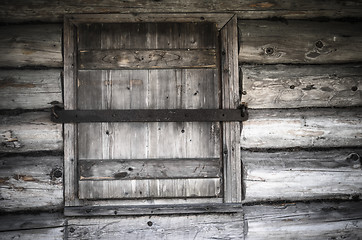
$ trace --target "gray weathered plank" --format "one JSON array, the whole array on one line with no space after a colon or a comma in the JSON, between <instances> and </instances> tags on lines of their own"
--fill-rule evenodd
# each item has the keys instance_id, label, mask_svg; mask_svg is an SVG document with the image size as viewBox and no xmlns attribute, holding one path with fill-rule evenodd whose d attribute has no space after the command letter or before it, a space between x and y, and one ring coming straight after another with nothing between
<instances>
[{"instance_id":1,"label":"gray weathered plank","mask_svg":"<svg viewBox=\"0 0 362 240\"><path fill-rule=\"evenodd\" d=\"M238 27L241 31L239 61L241 62L267 64L265 63L310 63L314 64L325 63L335 63L360 62L362 58L359 53L362 46L362 33L360 30L362 27L362 23L358 22L353 23L332 21L328 22L302 21L296 21L292 20L287 22L279 21L263 21L257 20L248 21L239 21Z\"/></svg>"},{"instance_id":2,"label":"gray weathered plank","mask_svg":"<svg viewBox=\"0 0 362 240\"><path fill-rule=\"evenodd\" d=\"M362 71L362 65L263 65L244 65L241 67L242 73L242 91L243 89L242 101L246 103L249 108L288 108L311 107L337 107L360 106L362 105Z\"/></svg>"},{"instance_id":3,"label":"gray weathered plank","mask_svg":"<svg viewBox=\"0 0 362 240\"><path fill-rule=\"evenodd\" d=\"M0 71L0 109L14 109L18 108L27 109L39 109L52 107L52 103L57 104L62 103L61 74L61 70L55 69L57 70L4 70Z\"/></svg>"},{"instance_id":4,"label":"gray weathered plank","mask_svg":"<svg viewBox=\"0 0 362 240\"><path fill-rule=\"evenodd\" d=\"M221 194L220 185L220 178L194 178L192 179L188 178L186 179L154 179L120 180L107 180L99 181L85 180L79 182L79 199L124 199L147 198L170 198L217 197Z\"/></svg>"},{"instance_id":5,"label":"gray weathered plank","mask_svg":"<svg viewBox=\"0 0 362 240\"><path fill-rule=\"evenodd\" d=\"M304 148L317 147L327 148L328 147L358 147L362 145L362 113L361 108L335 108L318 108L314 109L292 109L258 110L249 110L249 119L243 123L243 127L241 135L241 147L246 149L255 148L285 148L300 147Z\"/></svg>"},{"instance_id":6,"label":"gray weathered plank","mask_svg":"<svg viewBox=\"0 0 362 240\"><path fill-rule=\"evenodd\" d=\"M89 0L85 1L77 0L69 2L64 0L53 2L42 0L33 1L19 0L15 3L11 0L5 0L1 2L0 22L18 22L31 21L58 22L62 20L64 14L71 13L134 13L135 11L144 13L151 12L165 13L168 12L193 12L216 13L224 12L238 13L238 18L258 19L272 17L281 17L299 19L305 19L319 17L337 18L346 17L361 17L361 2L357 0L348 1L347 3L343 1L333 0L327 3L323 0L309 1L292 1L282 0L261 2L257 0L248 1L232 0L226 2L222 0L201 2L197 0L186 0L182 1L176 0L165 0L161 2L147 1L140 0L128 2L106 0L101 2L94 0ZM130 15L130 18L137 18L137 15ZM208 19L206 14L204 19ZM200 13L200 17L204 16Z\"/></svg>"},{"instance_id":7,"label":"gray weathered plank","mask_svg":"<svg viewBox=\"0 0 362 240\"><path fill-rule=\"evenodd\" d=\"M64 209L64 214L67 216L122 216L153 215L159 215L182 214L187 214L210 213L231 213L242 212L242 206L240 203L236 204L228 204L224 203L220 204L187 204L161 205L143 206L139 205L117 206L102 206L68 207Z\"/></svg>"},{"instance_id":8,"label":"gray weathered plank","mask_svg":"<svg viewBox=\"0 0 362 240\"><path fill-rule=\"evenodd\" d=\"M216 50L83 50L79 52L79 70L88 69L154 69L177 68L216 68Z\"/></svg>"},{"instance_id":9,"label":"gray weathered plank","mask_svg":"<svg viewBox=\"0 0 362 240\"><path fill-rule=\"evenodd\" d=\"M18 156L16 157L2 157L0 160L1 169L0 167L0 190L1 202L0 211L12 212L13 211L46 210L58 210L62 209L63 203L63 187L62 183L63 165L63 157L57 156L26 157Z\"/></svg>"},{"instance_id":10,"label":"gray weathered plank","mask_svg":"<svg viewBox=\"0 0 362 240\"><path fill-rule=\"evenodd\" d=\"M222 92L221 96L222 100L222 109L236 109L240 104L240 93L238 65L238 61L237 57L238 53L237 26L237 19L235 15L220 32L221 46L221 76ZM230 203L241 202L242 196L241 162L240 157L240 122L222 122L223 132L223 144L222 148L224 172L224 201Z\"/></svg>"},{"instance_id":11,"label":"gray weathered plank","mask_svg":"<svg viewBox=\"0 0 362 240\"><path fill-rule=\"evenodd\" d=\"M50 120L51 112L28 112L12 116L0 115L0 143L1 141L0 150L2 152L18 152L41 151L45 151L49 150L54 151L59 151L63 149L62 125L53 123Z\"/></svg>"},{"instance_id":12,"label":"gray weathered plank","mask_svg":"<svg viewBox=\"0 0 362 240\"><path fill-rule=\"evenodd\" d=\"M350 149L319 151L274 152L258 152L242 151L242 157L244 169L245 202L259 202L287 200L304 200L330 198L348 198L362 195L362 188L359 183L362 176L361 164L362 148L357 149Z\"/></svg>"},{"instance_id":13,"label":"gray weathered plank","mask_svg":"<svg viewBox=\"0 0 362 240\"><path fill-rule=\"evenodd\" d=\"M70 21L85 21L86 24L78 24L78 51L93 49L106 49L110 50L125 49L146 49L150 50L159 49L188 49L192 50L199 49L215 49L217 45L217 30L214 23L202 22L183 22L188 18L182 15L182 22L173 22L161 21L155 22L152 18L148 20L142 21L135 23L129 23L130 16L126 15L121 15L124 19L117 20L118 15L106 14L105 17L112 23L104 23L99 15L86 15L89 17L85 19L85 15L76 15L76 19ZM103 23L90 23L94 21L99 21ZM146 15L137 15L138 18ZM145 17L150 17L154 15L148 15ZM157 13L153 16L159 16Z\"/></svg>"},{"instance_id":14,"label":"gray weathered plank","mask_svg":"<svg viewBox=\"0 0 362 240\"><path fill-rule=\"evenodd\" d=\"M362 235L362 206L360 201L350 201L348 202L322 202L300 203L290 203L267 205L244 206L245 222L245 239L261 240L268 239L355 239L359 239Z\"/></svg>"},{"instance_id":15,"label":"gray weathered plank","mask_svg":"<svg viewBox=\"0 0 362 240\"><path fill-rule=\"evenodd\" d=\"M2 233L6 231L13 231L15 233L21 230L42 229L45 231L46 228L55 228L64 226L65 220L63 215L59 213L53 213L42 212L35 214L26 214L12 213L2 214L0 217L0 232ZM56 236L61 236L60 234Z\"/></svg>"},{"instance_id":16,"label":"gray weathered plank","mask_svg":"<svg viewBox=\"0 0 362 240\"><path fill-rule=\"evenodd\" d=\"M140 179L144 178L148 179L159 178L181 178L185 177L194 178L211 178L220 176L221 163L219 158L207 159L197 159L139 159L135 160L129 159L113 160L109 159L97 160L79 160L79 172L80 180L95 180L136 179Z\"/></svg>"},{"instance_id":17,"label":"gray weathered plank","mask_svg":"<svg viewBox=\"0 0 362 240\"><path fill-rule=\"evenodd\" d=\"M64 21L64 67L64 110L72 110L76 109L77 96L76 95L77 90L76 85L77 74L76 61L77 56L76 51L76 29L74 25L69 22L69 19L65 18ZM76 139L77 128L76 124L64 124L64 194L65 206L71 206L79 204L77 197L77 168L76 170L77 162L77 145L78 143Z\"/></svg>"},{"instance_id":18,"label":"gray weathered plank","mask_svg":"<svg viewBox=\"0 0 362 240\"><path fill-rule=\"evenodd\" d=\"M67 234L68 239L146 239L144 240L164 239L243 239L243 217L241 213L233 214L213 214L187 215L175 216L177 215L155 216L131 217L86 218L78 218L70 219L68 223Z\"/></svg>"},{"instance_id":19,"label":"gray weathered plank","mask_svg":"<svg viewBox=\"0 0 362 240\"><path fill-rule=\"evenodd\" d=\"M0 26L0 67L13 67L34 66L57 67L62 67L62 43L61 39L62 35L62 30L61 25L55 24L46 24L42 25L18 25Z\"/></svg>"}]
</instances>

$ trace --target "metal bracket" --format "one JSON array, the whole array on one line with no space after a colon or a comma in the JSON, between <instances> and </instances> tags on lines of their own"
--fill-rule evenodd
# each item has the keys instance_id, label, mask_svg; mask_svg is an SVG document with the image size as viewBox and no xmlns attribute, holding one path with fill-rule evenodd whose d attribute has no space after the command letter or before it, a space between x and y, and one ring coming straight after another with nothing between
<instances>
[{"instance_id":1,"label":"metal bracket","mask_svg":"<svg viewBox=\"0 0 362 240\"><path fill-rule=\"evenodd\" d=\"M58 123L71 123L94 122L216 122L220 121L224 122L237 121L243 121L247 120L248 116L245 105L241 105L239 109L162 109L152 110L148 109L142 110L63 110L54 108L52 111L52 121Z\"/></svg>"}]
</instances>

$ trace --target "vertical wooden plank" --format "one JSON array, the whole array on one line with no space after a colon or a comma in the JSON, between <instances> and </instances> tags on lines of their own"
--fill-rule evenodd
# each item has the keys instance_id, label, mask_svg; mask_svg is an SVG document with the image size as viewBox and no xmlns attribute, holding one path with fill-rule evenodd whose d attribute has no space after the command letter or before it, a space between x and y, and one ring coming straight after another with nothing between
<instances>
[{"instance_id":1,"label":"vertical wooden plank","mask_svg":"<svg viewBox=\"0 0 362 240\"><path fill-rule=\"evenodd\" d=\"M76 27L71 23L69 18L65 18L64 21L64 90L64 108L67 110L72 110L76 108L76 88L75 84L76 74ZM76 124L64 124L64 190L65 206L72 206L79 205L79 201L77 199L77 175L76 168L77 164L76 153L77 146L76 145L76 133L77 129Z\"/></svg>"},{"instance_id":2,"label":"vertical wooden plank","mask_svg":"<svg viewBox=\"0 0 362 240\"><path fill-rule=\"evenodd\" d=\"M221 57L222 65L221 63L222 89L222 108L227 109L236 109L240 103L239 85L238 66L238 47L237 18L235 15L224 27L221 31ZM242 201L242 184L241 167L240 144L240 122L223 122L223 150L224 176L224 201L228 203L237 203Z\"/></svg>"}]
</instances>

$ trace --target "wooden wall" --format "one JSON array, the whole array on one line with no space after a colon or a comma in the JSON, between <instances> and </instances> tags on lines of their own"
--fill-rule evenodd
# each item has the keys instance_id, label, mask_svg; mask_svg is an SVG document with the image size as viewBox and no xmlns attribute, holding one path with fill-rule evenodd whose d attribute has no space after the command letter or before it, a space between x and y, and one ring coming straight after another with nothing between
<instances>
[{"instance_id":1,"label":"wooden wall","mask_svg":"<svg viewBox=\"0 0 362 240\"><path fill-rule=\"evenodd\" d=\"M43 0L14 2L5 0L0 5L0 161L0 239L20 238L26 239L106 239L118 237L156 239L209 239L214 236L223 239L274 239L289 238L324 239L359 239L362 235L361 181L362 177L362 54L362 21L357 19L362 16L361 1L331 1L326 4L322 1L215 1L208 3L197 1L131 1L85 1L78 1L49 3ZM239 64L242 87L242 102L248 104L250 119L243 123L241 135L244 195L244 214L208 214L204 215L84 218L64 218L63 213L63 187L62 182L63 148L62 126L50 122L50 106L62 104L62 69L63 65L62 48L62 20L65 13L82 12L86 13L133 12L136 6L139 12L158 12L162 9L169 12L235 12L239 18Z\"/></svg>"}]
</instances>

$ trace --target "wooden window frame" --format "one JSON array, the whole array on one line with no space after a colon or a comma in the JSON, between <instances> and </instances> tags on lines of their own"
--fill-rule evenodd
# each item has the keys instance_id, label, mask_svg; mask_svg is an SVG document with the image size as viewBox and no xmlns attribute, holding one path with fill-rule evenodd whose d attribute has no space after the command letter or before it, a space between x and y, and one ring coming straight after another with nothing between
<instances>
[{"instance_id":1,"label":"wooden window frame","mask_svg":"<svg viewBox=\"0 0 362 240\"><path fill-rule=\"evenodd\" d=\"M69 216L100 215L132 215L155 214L188 213L221 212L241 212L242 190L242 169L240 151L240 122L222 122L222 139L223 185L223 198L221 203L190 204L146 205L129 206L126 200L112 201L115 205L109 206L102 206L106 201L85 201L78 198L77 141L77 123L64 123L64 193L65 207L64 214ZM126 23L149 22L215 22L220 35L219 39L220 49L220 58L221 104L220 109L235 109L239 107L240 103L238 60L238 44L237 17L232 14L218 13L220 14L200 13L194 14L185 13L181 14L78 14L66 15L64 20L64 110L76 110L76 80L77 74L76 29L78 24L87 23ZM92 206L97 202L98 207ZM119 201L123 203L118 205Z\"/></svg>"}]
</instances>

